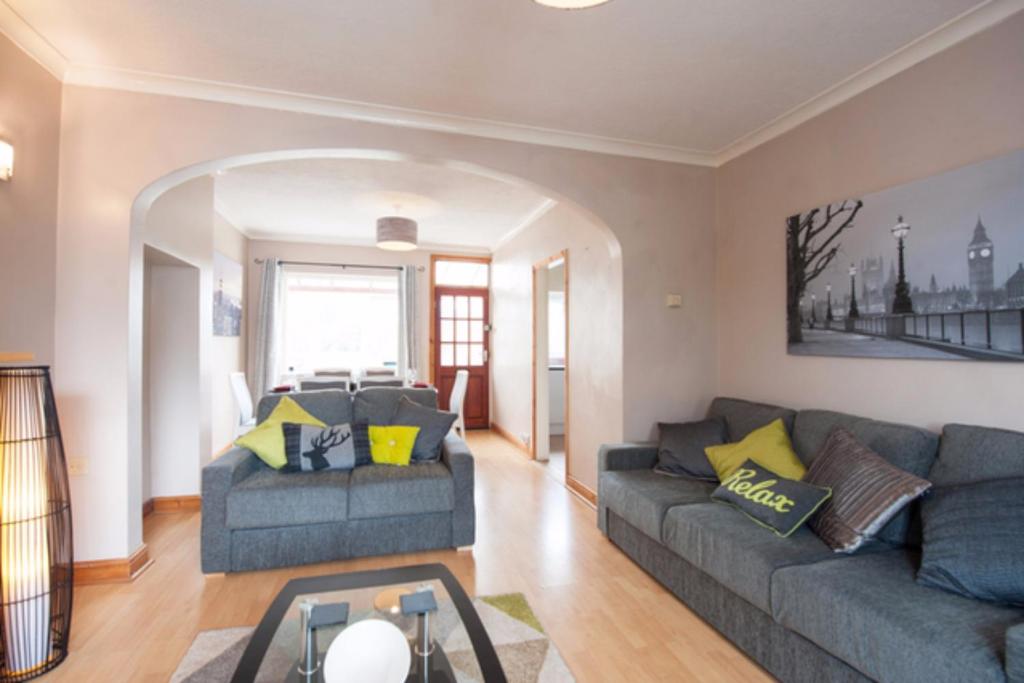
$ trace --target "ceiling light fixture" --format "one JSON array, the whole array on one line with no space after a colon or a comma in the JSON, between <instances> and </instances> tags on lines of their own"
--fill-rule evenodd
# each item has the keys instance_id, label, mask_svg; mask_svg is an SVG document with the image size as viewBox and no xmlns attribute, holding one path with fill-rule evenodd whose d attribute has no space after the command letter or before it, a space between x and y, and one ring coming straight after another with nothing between
<instances>
[{"instance_id":1,"label":"ceiling light fixture","mask_svg":"<svg viewBox=\"0 0 1024 683\"><path fill-rule=\"evenodd\" d=\"M551 8L571 10L574 9L585 9L595 7L609 2L611 0L533 0L538 4Z\"/></svg>"},{"instance_id":2,"label":"ceiling light fixture","mask_svg":"<svg viewBox=\"0 0 1024 683\"><path fill-rule=\"evenodd\" d=\"M9 181L13 176L14 154L14 147L9 143L0 140L0 180L5 181Z\"/></svg>"},{"instance_id":3,"label":"ceiling light fixture","mask_svg":"<svg viewBox=\"0 0 1024 683\"><path fill-rule=\"evenodd\" d=\"M396 216L387 216L376 219L377 241L376 246L382 249L394 251L409 251L417 249L418 227L416 221L407 218Z\"/></svg>"}]
</instances>

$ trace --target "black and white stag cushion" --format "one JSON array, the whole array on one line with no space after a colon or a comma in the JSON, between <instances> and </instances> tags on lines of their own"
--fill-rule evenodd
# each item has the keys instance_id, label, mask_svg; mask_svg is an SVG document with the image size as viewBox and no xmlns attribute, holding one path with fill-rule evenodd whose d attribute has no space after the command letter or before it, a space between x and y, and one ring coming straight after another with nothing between
<instances>
[{"instance_id":1,"label":"black and white stag cushion","mask_svg":"<svg viewBox=\"0 0 1024 683\"><path fill-rule=\"evenodd\" d=\"M288 423L283 423L283 429L287 462L282 471L292 472L325 470L326 469L351 470L356 466L356 456L352 428L348 423L323 428L311 425Z\"/></svg>"}]
</instances>

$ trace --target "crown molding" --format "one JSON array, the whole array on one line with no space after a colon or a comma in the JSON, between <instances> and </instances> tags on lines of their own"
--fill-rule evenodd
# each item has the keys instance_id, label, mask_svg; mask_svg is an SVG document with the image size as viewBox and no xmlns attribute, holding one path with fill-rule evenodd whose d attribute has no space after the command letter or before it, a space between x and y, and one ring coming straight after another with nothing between
<instances>
[{"instance_id":1,"label":"crown molding","mask_svg":"<svg viewBox=\"0 0 1024 683\"><path fill-rule=\"evenodd\" d=\"M5 2L0 0L0 32L60 81L63 81L69 65L68 60L51 44L44 38Z\"/></svg>"},{"instance_id":2,"label":"crown molding","mask_svg":"<svg viewBox=\"0 0 1024 683\"><path fill-rule=\"evenodd\" d=\"M863 92L976 34L997 24L1024 9L1024 0L990 0L961 14L829 88L757 129L739 138L714 154L715 166L720 166L785 133Z\"/></svg>"},{"instance_id":3,"label":"crown molding","mask_svg":"<svg viewBox=\"0 0 1024 683\"><path fill-rule=\"evenodd\" d=\"M372 123L614 155L710 167L718 167L787 132L930 57L1024 10L1024 0L989 0L956 17L717 151L704 151L505 122L233 84L104 67L72 64L4 1L0 0L0 31L65 84L187 98L347 119Z\"/></svg>"},{"instance_id":4,"label":"crown molding","mask_svg":"<svg viewBox=\"0 0 1024 683\"><path fill-rule=\"evenodd\" d=\"M518 124L448 114L219 82L119 69L72 64L63 79L67 84L188 98L332 117L379 124L570 149L599 153L711 167L715 162L712 154L675 147Z\"/></svg>"}]
</instances>

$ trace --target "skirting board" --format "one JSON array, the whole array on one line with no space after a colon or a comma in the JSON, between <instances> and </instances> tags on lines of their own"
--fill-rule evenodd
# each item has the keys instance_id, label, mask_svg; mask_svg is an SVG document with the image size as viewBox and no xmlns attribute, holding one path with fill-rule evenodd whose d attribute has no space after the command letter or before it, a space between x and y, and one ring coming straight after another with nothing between
<instances>
[{"instance_id":1,"label":"skirting board","mask_svg":"<svg viewBox=\"0 0 1024 683\"><path fill-rule=\"evenodd\" d=\"M197 495L188 495L184 496L178 496L156 497L150 499L143 503L143 517L147 516L151 514L174 513L179 512L196 512L201 510L201 496Z\"/></svg>"},{"instance_id":2,"label":"skirting board","mask_svg":"<svg viewBox=\"0 0 1024 683\"><path fill-rule=\"evenodd\" d=\"M596 509L597 505L597 496L595 492L575 478L570 475L566 475L566 487L573 493L582 499L592 507Z\"/></svg>"},{"instance_id":3,"label":"skirting board","mask_svg":"<svg viewBox=\"0 0 1024 683\"><path fill-rule=\"evenodd\" d=\"M74 564L74 585L82 585L127 582L131 582L149 567L153 562L148 553L148 547L143 543L130 557L117 559L79 562Z\"/></svg>"},{"instance_id":4,"label":"skirting board","mask_svg":"<svg viewBox=\"0 0 1024 683\"><path fill-rule=\"evenodd\" d=\"M520 439L496 423L492 422L490 425L490 429L495 433L507 441L530 458L533 457L528 446Z\"/></svg>"}]
</instances>

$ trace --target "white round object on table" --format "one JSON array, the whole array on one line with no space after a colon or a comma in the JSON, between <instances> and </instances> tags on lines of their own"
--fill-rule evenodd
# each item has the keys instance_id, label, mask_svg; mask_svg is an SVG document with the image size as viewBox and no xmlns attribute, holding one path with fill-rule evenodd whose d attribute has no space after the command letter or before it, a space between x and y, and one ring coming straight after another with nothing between
<instances>
[{"instance_id":1,"label":"white round object on table","mask_svg":"<svg viewBox=\"0 0 1024 683\"><path fill-rule=\"evenodd\" d=\"M345 628L329 646L324 663L324 683L404 683L410 673L411 655L409 644L401 630L389 622L377 619L365 619Z\"/></svg>"}]
</instances>

